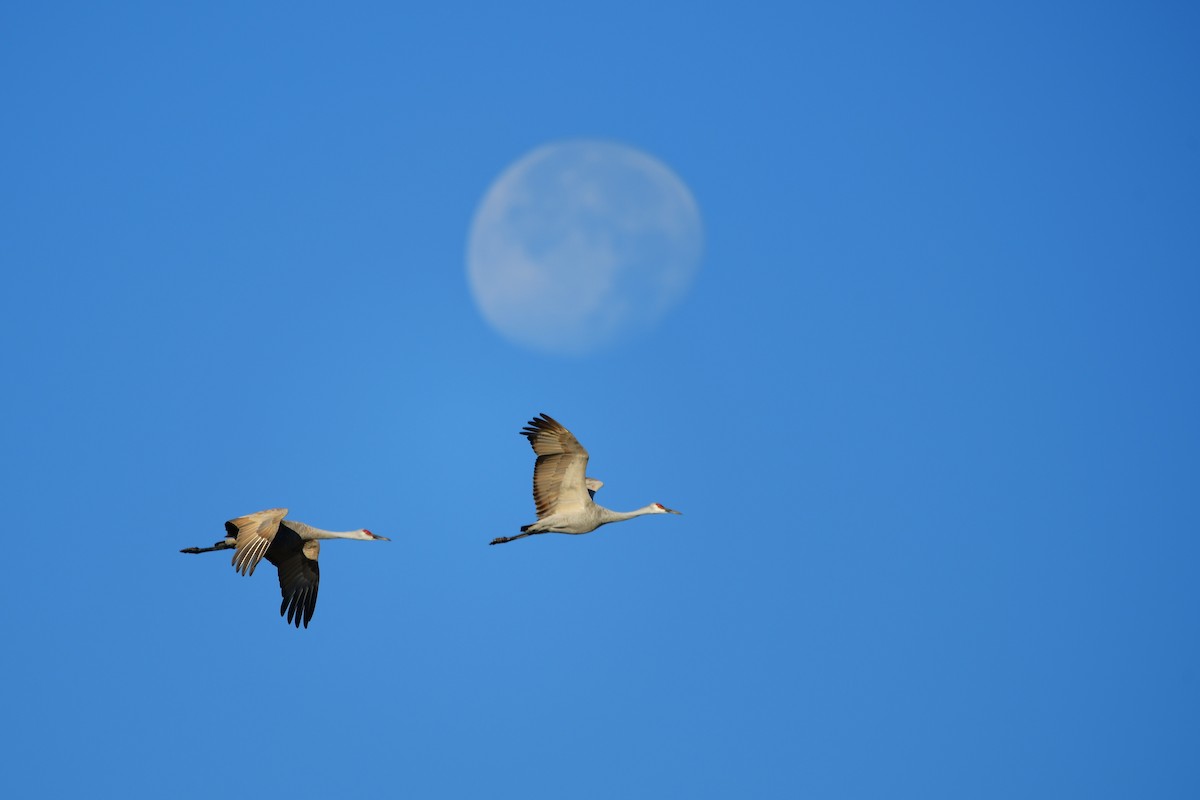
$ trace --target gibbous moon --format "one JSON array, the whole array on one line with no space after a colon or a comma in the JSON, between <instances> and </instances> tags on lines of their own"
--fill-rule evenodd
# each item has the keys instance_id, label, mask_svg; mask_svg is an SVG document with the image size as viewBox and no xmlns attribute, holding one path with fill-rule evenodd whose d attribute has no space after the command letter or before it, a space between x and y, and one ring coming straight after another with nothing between
<instances>
[{"instance_id":1,"label":"gibbous moon","mask_svg":"<svg viewBox=\"0 0 1200 800\"><path fill-rule=\"evenodd\" d=\"M468 276L474 299L490 325L512 341L542 351L569 354L588 353L651 328L684 296L696 273L704 242L698 207L684 183L665 165L640 150L605 141L577 140L542 145L508 167L489 188L472 221L467 252Z\"/></svg>"}]
</instances>

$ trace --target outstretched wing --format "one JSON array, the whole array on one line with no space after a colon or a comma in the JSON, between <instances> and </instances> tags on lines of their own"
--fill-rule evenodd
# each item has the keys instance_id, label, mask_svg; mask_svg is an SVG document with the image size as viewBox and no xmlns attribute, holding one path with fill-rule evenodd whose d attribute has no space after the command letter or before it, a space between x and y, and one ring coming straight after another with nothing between
<instances>
[{"instance_id":1,"label":"outstretched wing","mask_svg":"<svg viewBox=\"0 0 1200 800\"><path fill-rule=\"evenodd\" d=\"M544 413L529 422L521 432L527 438L538 457L535 466L533 482L533 491L537 516L541 519L552 514L581 510L592 502L585 480L585 472L589 456L587 451L568 429Z\"/></svg>"},{"instance_id":2,"label":"outstretched wing","mask_svg":"<svg viewBox=\"0 0 1200 800\"><path fill-rule=\"evenodd\" d=\"M282 599L279 613L298 628L302 623L306 628L314 613L319 585L319 571L318 560L320 545L318 540L305 541L285 523L280 526L274 541L265 554L268 561L277 567Z\"/></svg>"},{"instance_id":3,"label":"outstretched wing","mask_svg":"<svg viewBox=\"0 0 1200 800\"><path fill-rule=\"evenodd\" d=\"M256 566L271 545L288 510L283 508L275 508L247 515L227 521L225 525L228 536L236 537L236 548L232 561L235 570L244 575L248 574L252 575Z\"/></svg>"}]
</instances>

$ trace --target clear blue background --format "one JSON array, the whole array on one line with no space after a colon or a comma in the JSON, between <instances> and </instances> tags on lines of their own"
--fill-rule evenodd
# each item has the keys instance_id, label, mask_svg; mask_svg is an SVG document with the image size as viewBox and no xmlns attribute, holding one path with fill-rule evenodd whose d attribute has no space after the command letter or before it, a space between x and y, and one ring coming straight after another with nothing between
<instances>
[{"instance_id":1,"label":"clear blue background","mask_svg":"<svg viewBox=\"0 0 1200 800\"><path fill-rule=\"evenodd\" d=\"M4 529L1 792L8 796L124 793L128 796L699 797L1195 797L1200 795L1200 680L1197 503L1200 443L1200 16L1188 3L1004 3L977 4L438 4L5 4L0 12L0 217ZM466 233L476 203L503 167L544 141L578 136L616 139L662 158L692 187L706 220L706 258L690 297L649 337L584 360L546 357L515 348L487 328L472 305L463 268ZM321 603L308 631L282 624L274 574L237 577L224 555L180 556L178 548L217 541L225 518L277 505L322 528L370 527L392 543L333 542L324 548ZM540 410L560 418L588 445L606 506L664 502L685 516L639 519L583 537L542 537L493 548L486 542L532 520L530 448L516 431Z\"/></svg>"}]
</instances>

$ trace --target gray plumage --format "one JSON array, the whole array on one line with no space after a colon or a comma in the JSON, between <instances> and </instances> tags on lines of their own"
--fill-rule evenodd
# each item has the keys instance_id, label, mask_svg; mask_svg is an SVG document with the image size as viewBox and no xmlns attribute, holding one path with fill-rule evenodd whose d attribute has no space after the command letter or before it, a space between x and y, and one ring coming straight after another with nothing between
<instances>
[{"instance_id":1,"label":"gray plumage","mask_svg":"<svg viewBox=\"0 0 1200 800\"><path fill-rule=\"evenodd\" d=\"M499 544L542 533L585 534L603 525L647 514L680 514L680 512L655 503L627 512L617 512L596 504L593 499L595 493L604 483L585 474L590 454L569 430L545 413L531 420L521 432L529 441L537 457L534 468L533 493L538 522L523 526L520 534L510 537L496 537L489 544Z\"/></svg>"},{"instance_id":2,"label":"gray plumage","mask_svg":"<svg viewBox=\"0 0 1200 800\"><path fill-rule=\"evenodd\" d=\"M315 611L320 575L318 561L321 539L389 540L364 529L343 532L327 531L298 521L285 519L288 509L274 508L232 519L225 523L226 539L207 548L183 548L182 553L197 553L234 549L232 565L241 575L252 575L263 557L277 568L282 600L280 611L290 625L307 627Z\"/></svg>"}]
</instances>

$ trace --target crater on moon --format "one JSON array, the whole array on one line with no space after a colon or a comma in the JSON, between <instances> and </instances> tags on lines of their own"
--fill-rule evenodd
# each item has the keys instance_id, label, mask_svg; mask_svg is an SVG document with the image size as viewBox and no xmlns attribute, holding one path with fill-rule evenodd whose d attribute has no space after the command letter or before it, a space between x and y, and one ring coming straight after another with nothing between
<instances>
[{"instance_id":1,"label":"crater on moon","mask_svg":"<svg viewBox=\"0 0 1200 800\"><path fill-rule=\"evenodd\" d=\"M665 165L640 150L604 141L576 140L542 145L508 167L488 189L472 221L467 251L468 276L474 299L492 327L514 342L544 351L571 354L583 354L649 329L685 295L699 264L704 239L697 205L683 182Z\"/></svg>"}]
</instances>

